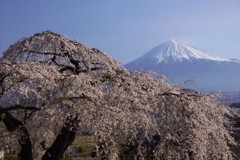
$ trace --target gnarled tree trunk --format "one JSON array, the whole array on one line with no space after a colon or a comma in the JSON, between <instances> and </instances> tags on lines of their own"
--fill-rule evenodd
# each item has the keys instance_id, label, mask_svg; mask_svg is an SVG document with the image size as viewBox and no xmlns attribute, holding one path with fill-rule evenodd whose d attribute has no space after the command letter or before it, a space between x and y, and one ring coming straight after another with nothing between
<instances>
[{"instance_id":1,"label":"gnarled tree trunk","mask_svg":"<svg viewBox=\"0 0 240 160\"><path fill-rule=\"evenodd\" d=\"M63 127L58 135L56 139L52 145L46 152L43 156L42 159L43 160L60 160L63 156L63 155L67 148L71 145L75 138L76 133L79 121L78 118L78 116L71 116L67 118L66 122L65 122Z\"/></svg>"},{"instance_id":2,"label":"gnarled tree trunk","mask_svg":"<svg viewBox=\"0 0 240 160\"><path fill-rule=\"evenodd\" d=\"M16 130L20 133L18 141L19 145L20 143L21 148L20 153L18 155L19 160L31 160L33 159L32 154L32 145L29 134L27 129L20 120L17 119L10 114L11 113L5 112L7 113L4 113L3 119L2 119L8 131L12 132Z\"/></svg>"}]
</instances>

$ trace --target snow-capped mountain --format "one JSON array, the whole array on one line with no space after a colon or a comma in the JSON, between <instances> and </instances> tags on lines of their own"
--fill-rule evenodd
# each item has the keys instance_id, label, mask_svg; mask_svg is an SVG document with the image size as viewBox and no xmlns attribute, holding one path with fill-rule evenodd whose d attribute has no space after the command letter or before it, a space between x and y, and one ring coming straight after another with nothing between
<instances>
[{"instance_id":1,"label":"snow-capped mountain","mask_svg":"<svg viewBox=\"0 0 240 160\"><path fill-rule=\"evenodd\" d=\"M164 42L159 45L155 47L145 54L139 58L125 65L126 68L130 70L152 70L158 73L163 74L173 83L176 84L181 83L187 80L193 80L195 83L184 87L206 91L240 91L240 61L237 59L227 59L214 56L188 45L174 40L169 40L171 41Z\"/></svg>"},{"instance_id":2,"label":"snow-capped mountain","mask_svg":"<svg viewBox=\"0 0 240 160\"><path fill-rule=\"evenodd\" d=\"M169 62L183 61L185 60L190 61L196 59L208 60L221 61L229 61L226 59L220 58L215 56L211 56L206 53L205 53L202 51L185 44L178 42L174 40L170 40L170 41L165 42L153 48L153 49L143 56L141 57L144 59L150 57L158 60L158 63L165 62Z\"/></svg>"}]
</instances>

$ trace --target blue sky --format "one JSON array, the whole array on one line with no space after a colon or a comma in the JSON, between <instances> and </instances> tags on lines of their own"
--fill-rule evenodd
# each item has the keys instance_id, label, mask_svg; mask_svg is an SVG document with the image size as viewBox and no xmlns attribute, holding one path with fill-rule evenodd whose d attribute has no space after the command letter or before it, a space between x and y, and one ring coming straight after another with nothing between
<instances>
[{"instance_id":1,"label":"blue sky","mask_svg":"<svg viewBox=\"0 0 240 160\"><path fill-rule=\"evenodd\" d=\"M190 44L211 54L226 58L240 58L240 0L147 0L51 0L0 0L0 51L1 53L9 47L9 45L22 38L47 29L66 35L87 45L96 47L114 57L124 64L142 55L155 46L162 42L172 38Z\"/></svg>"}]
</instances>

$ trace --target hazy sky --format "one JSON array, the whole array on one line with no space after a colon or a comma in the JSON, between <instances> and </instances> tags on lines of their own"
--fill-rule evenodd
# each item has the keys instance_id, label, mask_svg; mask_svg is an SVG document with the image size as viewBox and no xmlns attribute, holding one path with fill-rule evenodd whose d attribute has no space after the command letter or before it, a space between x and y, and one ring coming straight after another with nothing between
<instances>
[{"instance_id":1,"label":"hazy sky","mask_svg":"<svg viewBox=\"0 0 240 160\"><path fill-rule=\"evenodd\" d=\"M122 63L126 63L142 55L155 46L164 41L172 38L190 44L211 54L226 58L240 58L240 0L0 0L0 54L9 47L9 45L22 38L47 29L66 35L83 43L89 46L94 46L116 58Z\"/></svg>"}]
</instances>

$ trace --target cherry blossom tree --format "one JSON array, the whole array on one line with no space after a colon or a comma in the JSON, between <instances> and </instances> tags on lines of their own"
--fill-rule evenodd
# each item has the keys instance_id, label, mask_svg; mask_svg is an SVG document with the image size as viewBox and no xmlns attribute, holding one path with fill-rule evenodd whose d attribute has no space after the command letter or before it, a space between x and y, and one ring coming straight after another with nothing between
<instances>
[{"instance_id":1,"label":"cherry blossom tree","mask_svg":"<svg viewBox=\"0 0 240 160\"><path fill-rule=\"evenodd\" d=\"M74 140L76 135L91 135L97 139L96 153L102 159L197 159L201 160L212 159L230 160L234 157L228 145L235 143L226 128L227 122L225 114L231 116L230 110L224 106L219 105L215 100L214 96L184 89L178 86L173 86L168 83L165 77L151 72L147 73L129 72L117 61L95 48L88 47L65 36L48 31L44 31L27 38L22 39L8 48L0 62L0 110L1 120L5 126L5 130L1 131L7 136L2 137L2 143L9 145L17 151L19 159L29 160L33 159L54 160L62 159L64 153Z\"/></svg>"}]
</instances>

